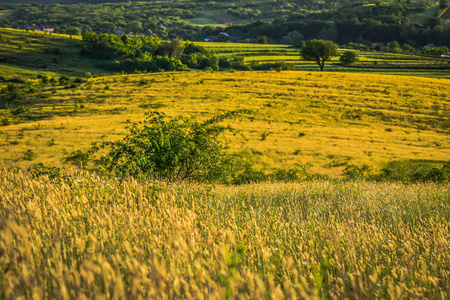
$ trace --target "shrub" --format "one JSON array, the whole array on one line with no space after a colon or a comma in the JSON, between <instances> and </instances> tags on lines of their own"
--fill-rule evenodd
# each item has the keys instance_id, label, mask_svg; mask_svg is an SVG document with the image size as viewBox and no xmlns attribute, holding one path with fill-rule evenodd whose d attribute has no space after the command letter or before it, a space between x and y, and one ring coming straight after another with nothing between
<instances>
[{"instance_id":1,"label":"shrub","mask_svg":"<svg viewBox=\"0 0 450 300\"><path fill-rule=\"evenodd\" d=\"M369 176L372 170L370 166L363 164L365 165L359 166L353 165L349 165L343 170L342 174L346 180L358 180L367 179Z\"/></svg>"},{"instance_id":2,"label":"shrub","mask_svg":"<svg viewBox=\"0 0 450 300\"><path fill-rule=\"evenodd\" d=\"M356 52L354 51L347 51L343 53L340 58L340 61L343 65L348 66L353 64L360 60Z\"/></svg>"},{"instance_id":3,"label":"shrub","mask_svg":"<svg viewBox=\"0 0 450 300\"><path fill-rule=\"evenodd\" d=\"M223 114L202 122L193 117L170 117L160 112L147 112L145 121L132 124L129 129L130 133L122 140L111 142L106 142L101 145L92 149L91 153L95 153L104 148L108 150L107 154L100 157L100 162L108 171L121 176L145 174L152 177L172 181L191 180L212 182L220 179L225 176L232 159L224 153L224 147L220 138L225 131L235 132L232 128L223 126L218 123L249 111L239 110Z\"/></svg>"}]
</instances>

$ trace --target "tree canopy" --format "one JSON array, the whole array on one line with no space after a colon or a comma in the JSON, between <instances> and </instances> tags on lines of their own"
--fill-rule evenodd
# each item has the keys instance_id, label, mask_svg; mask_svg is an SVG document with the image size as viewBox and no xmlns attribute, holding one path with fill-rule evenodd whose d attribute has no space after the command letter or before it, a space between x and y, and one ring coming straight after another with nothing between
<instances>
[{"instance_id":1,"label":"tree canopy","mask_svg":"<svg viewBox=\"0 0 450 300\"><path fill-rule=\"evenodd\" d=\"M336 55L337 51L337 46L334 42L330 41L318 40L312 40L304 43L300 53L303 59L316 62L319 66L322 72L326 61L332 58L331 57Z\"/></svg>"}]
</instances>

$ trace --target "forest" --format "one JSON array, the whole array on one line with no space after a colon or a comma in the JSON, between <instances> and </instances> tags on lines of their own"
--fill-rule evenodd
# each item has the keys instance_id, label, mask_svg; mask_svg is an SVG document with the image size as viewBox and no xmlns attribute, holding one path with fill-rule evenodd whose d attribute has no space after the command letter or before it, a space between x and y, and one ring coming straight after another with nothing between
<instances>
[{"instance_id":1,"label":"forest","mask_svg":"<svg viewBox=\"0 0 450 300\"><path fill-rule=\"evenodd\" d=\"M232 2L220 1L139 1L110 1L103 3L96 1L47 1L45 5L37 1L27 1L34 4L16 4L3 0L0 5L0 26L20 28L30 27L34 24L49 24L55 28L55 32L78 35L86 31L93 31L97 33L111 33L117 32L156 36L163 39L180 38L184 40L201 41L210 36L218 37L217 42L230 40L248 42L279 43L293 45L303 40L318 39L331 40L340 44L351 42L370 45L374 42L385 43L396 41L416 48L431 44L450 47L450 30L448 26L448 2L443 0L439 3L430 1L413 1L409 0L392 2L370 1L363 2L359 1L291 1L287 0L261 1L236 1ZM219 36L220 32L226 32L229 36ZM63 4L49 4L55 2Z\"/></svg>"}]
</instances>

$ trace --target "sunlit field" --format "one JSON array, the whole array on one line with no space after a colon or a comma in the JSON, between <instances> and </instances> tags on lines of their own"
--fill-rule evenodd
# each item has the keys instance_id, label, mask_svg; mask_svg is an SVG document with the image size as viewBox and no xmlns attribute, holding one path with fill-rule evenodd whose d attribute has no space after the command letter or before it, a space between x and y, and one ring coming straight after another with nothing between
<instances>
[{"instance_id":1,"label":"sunlit field","mask_svg":"<svg viewBox=\"0 0 450 300\"><path fill-rule=\"evenodd\" d=\"M450 292L450 231L450 214L448 185L423 184L406 186L401 184L307 182L299 184L264 184L230 187L199 185L168 185L161 182L107 179L88 173L70 173L51 181L46 175L34 178L27 172L13 172L2 169L0 173L0 290L4 298L138 298L238 298L305 299L381 298L400 299L409 298L448 299Z\"/></svg>"},{"instance_id":2,"label":"sunlit field","mask_svg":"<svg viewBox=\"0 0 450 300\"><path fill-rule=\"evenodd\" d=\"M378 168L391 161L415 160L446 161L450 157L449 124L449 98L448 80L397 76L287 71L269 72L195 72L162 74L122 75L94 78L74 86L56 84L38 85L39 91L15 102L16 107L24 106L23 110L11 109L2 111L1 119L7 119L10 125L0 127L0 159L8 165L28 166L40 162L58 165L64 154L81 149L86 150L95 142L118 139L125 132L126 120L136 121L142 120L146 111L159 110L171 115L193 115L204 119L230 110L243 109L252 109L252 115L240 117L229 125L241 131L247 140L237 136L228 136L229 152L249 157L261 168L269 168L312 163L314 171L324 174L337 175L348 164L360 165L365 164ZM24 155L29 149L36 155L29 160L24 159Z\"/></svg>"}]
</instances>

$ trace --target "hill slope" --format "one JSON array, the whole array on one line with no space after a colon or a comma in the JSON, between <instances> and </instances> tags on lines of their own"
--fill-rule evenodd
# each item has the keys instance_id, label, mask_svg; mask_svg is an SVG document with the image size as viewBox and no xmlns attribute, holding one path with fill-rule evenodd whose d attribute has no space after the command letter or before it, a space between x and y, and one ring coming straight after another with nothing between
<instances>
[{"instance_id":1,"label":"hill slope","mask_svg":"<svg viewBox=\"0 0 450 300\"><path fill-rule=\"evenodd\" d=\"M64 153L87 148L94 142L117 139L124 131L126 119L140 120L147 110L160 110L172 115L195 115L206 117L225 111L246 108L254 110L254 115L249 119L241 119L232 126L243 131L249 140L245 142L230 136L230 151L250 158L262 167L279 167L292 165L296 163L313 163L320 173L337 174L348 164L381 166L391 161L412 159L441 161L450 158L449 127L449 100L448 80L393 76L335 73L292 72L180 73L145 75L126 75L96 78L69 89L66 85L44 86L40 90L41 98L26 96L9 104L9 108L2 110L3 119L16 120L30 120L23 124L9 125L1 128L2 142L0 146L0 158L9 164L15 161L20 165L41 162L59 164ZM30 161L23 158L28 149L36 155Z\"/></svg>"}]
</instances>

